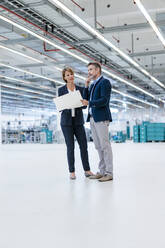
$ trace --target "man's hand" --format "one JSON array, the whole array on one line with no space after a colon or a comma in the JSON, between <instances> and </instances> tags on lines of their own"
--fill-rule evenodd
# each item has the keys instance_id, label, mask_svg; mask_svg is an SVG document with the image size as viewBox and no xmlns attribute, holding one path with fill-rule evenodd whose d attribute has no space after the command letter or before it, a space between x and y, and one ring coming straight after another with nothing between
<instances>
[{"instance_id":1,"label":"man's hand","mask_svg":"<svg viewBox=\"0 0 165 248\"><path fill-rule=\"evenodd\" d=\"M88 106L89 102L86 100L85 99L81 100L81 101L83 105L84 106Z\"/></svg>"},{"instance_id":2,"label":"man's hand","mask_svg":"<svg viewBox=\"0 0 165 248\"><path fill-rule=\"evenodd\" d=\"M88 87L90 83L91 79L92 81L92 76L88 76L88 77L85 82L85 86Z\"/></svg>"}]
</instances>

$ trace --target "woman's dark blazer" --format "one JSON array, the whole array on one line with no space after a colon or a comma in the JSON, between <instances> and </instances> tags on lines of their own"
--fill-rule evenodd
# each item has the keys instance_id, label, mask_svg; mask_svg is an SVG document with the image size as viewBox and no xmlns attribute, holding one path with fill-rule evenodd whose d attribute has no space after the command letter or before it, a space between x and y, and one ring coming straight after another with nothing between
<instances>
[{"instance_id":1,"label":"woman's dark blazer","mask_svg":"<svg viewBox=\"0 0 165 248\"><path fill-rule=\"evenodd\" d=\"M61 119L60 124L63 126L72 126L72 120L71 109L66 109L62 111L61 115ZM82 109L84 109L87 107L85 106L86 107L75 108L75 117L74 117L75 119L74 124L77 125L83 125L84 123L84 121ZM61 87L58 90L58 96L61 96L67 94L68 92L67 86L66 85ZM84 88L79 86L75 86L77 91L78 90L79 90L83 98L83 94Z\"/></svg>"}]
</instances>

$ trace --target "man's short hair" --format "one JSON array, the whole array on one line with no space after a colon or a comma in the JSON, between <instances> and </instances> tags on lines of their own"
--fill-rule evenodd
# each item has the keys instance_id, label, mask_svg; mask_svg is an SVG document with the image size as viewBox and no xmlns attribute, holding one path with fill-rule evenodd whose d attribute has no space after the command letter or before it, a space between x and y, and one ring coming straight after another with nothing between
<instances>
[{"instance_id":1,"label":"man's short hair","mask_svg":"<svg viewBox=\"0 0 165 248\"><path fill-rule=\"evenodd\" d=\"M99 68L100 72L101 75L101 64L97 62L91 62L86 66L89 67L91 65L95 66L95 68Z\"/></svg>"}]
</instances>

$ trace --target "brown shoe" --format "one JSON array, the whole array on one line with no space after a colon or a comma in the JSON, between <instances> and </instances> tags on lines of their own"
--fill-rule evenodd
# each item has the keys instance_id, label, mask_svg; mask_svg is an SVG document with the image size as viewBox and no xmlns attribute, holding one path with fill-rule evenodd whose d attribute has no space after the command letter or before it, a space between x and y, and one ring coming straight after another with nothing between
<instances>
[{"instance_id":1,"label":"brown shoe","mask_svg":"<svg viewBox=\"0 0 165 248\"><path fill-rule=\"evenodd\" d=\"M113 176L111 175L106 175L102 177L98 180L101 182L105 182L108 181L113 180Z\"/></svg>"},{"instance_id":2,"label":"brown shoe","mask_svg":"<svg viewBox=\"0 0 165 248\"><path fill-rule=\"evenodd\" d=\"M90 179L99 179L103 177L104 176L99 173L96 174L88 177Z\"/></svg>"}]
</instances>

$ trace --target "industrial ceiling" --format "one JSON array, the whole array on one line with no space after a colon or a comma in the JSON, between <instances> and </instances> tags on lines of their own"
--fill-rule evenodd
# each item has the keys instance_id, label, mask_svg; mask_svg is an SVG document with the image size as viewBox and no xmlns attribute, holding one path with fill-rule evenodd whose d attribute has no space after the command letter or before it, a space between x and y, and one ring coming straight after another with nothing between
<instances>
[{"instance_id":1,"label":"industrial ceiling","mask_svg":"<svg viewBox=\"0 0 165 248\"><path fill-rule=\"evenodd\" d=\"M118 1L120 0L79 0L75 1L69 0L63 0L59 1L53 0L34 1L30 0L23 1L11 0L0 0L0 72L1 94L1 105L3 113L16 111L16 109L21 112L37 109L42 109L46 111L55 111L55 106L52 99L56 96L58 87L64 84L61 77L61 71L64 66L72 66L76 73L76 83L84 86L84 81L87 76L87 63L94 60L100 62L102 65L104 75L112 80L112 93L111 106L115 106L120 109L125 102L129 108L155 108L164 107L165 99L165 51L164 46L141 11L138 7L136 1L130 0ZM163 36L165 32L165 9L164 0L141 0L141 2L160 31Z\"/></svg>"}]
</instances>

